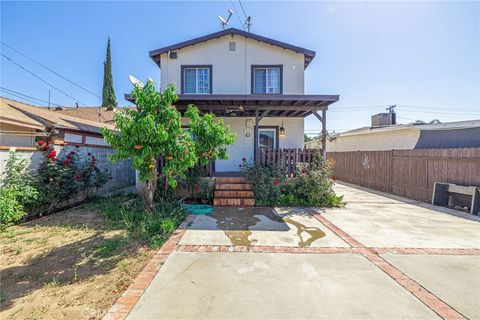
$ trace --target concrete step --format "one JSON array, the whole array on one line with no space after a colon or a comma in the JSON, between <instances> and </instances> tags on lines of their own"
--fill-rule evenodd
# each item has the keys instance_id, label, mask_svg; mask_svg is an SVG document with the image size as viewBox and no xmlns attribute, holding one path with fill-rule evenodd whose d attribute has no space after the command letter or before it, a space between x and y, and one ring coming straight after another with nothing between
<instances>
[{"instance_id":1,"label":"concrete step","mask_svg":"<svg viewBox=\"0 0 480 320\"><path fill-rule=\"evenodd\" d=\"M214 197L217 198L248 198L253 199L254 195L253 191L242 191L226 190L228 191L220 190L216 190L214 193Z\"/></svg>"},{"instance_id":2,"label":"concrete step","mask_svg":"<svg viewBox=\"0 0 480 320\"><path fill-rule=\"evenodd\" d=\"M225 183L247 183L246 179L243 177L216 177L215 179L216 183L220 184Z\"/></svg>"},{"instance_id":3,"label":"concrete step","mask_svg":"<svg viewBox=\"0 0 480 320\"><path fill-rule=\"evenodd\" d=\"M215 190L252 190L251 186L249 184L245 183L216 183L215 186Z\"/></svg>"},{"instance_id":4,"label":"concrete step","mask_svg":"<svg viewBox=\"0 0 480 320\"><path fill-rule=\"evenodd\" d=\"M215 198L213 202L214 207L215 206L254 206L255 204L255 200L253 199L242 199L244 198L238 199L216 198Z\"/></svg>"}]
</instances>

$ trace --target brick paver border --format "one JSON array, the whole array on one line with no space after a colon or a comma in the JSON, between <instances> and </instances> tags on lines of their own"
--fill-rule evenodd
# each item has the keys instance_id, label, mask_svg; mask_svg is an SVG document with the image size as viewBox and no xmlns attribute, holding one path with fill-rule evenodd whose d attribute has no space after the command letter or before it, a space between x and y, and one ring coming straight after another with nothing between
<instances>
[{"instance_id":1,"label":"brick paver border","mask_svg":"<svg viewBox=\"0 0 480 320\"><path fill-rule=\"evenodd\" d=\"M135 304L148 287L159 270L170 254L175 250L178 243L184 234L188 225L194 220L195 216L193 215L189 215L161 248L157 252L151 260L147 264L142 271L138 274L133 282L116 302L109 310L103 318L103 320L121 320L125 319L133 308Z\"/></svg>"},{"instance_id":2,"label":"brick paver border","mask_svg":"<svg viewBox=\"0 0 480 320\"><path fill-rule=\"evenodd\" d=\"M312 209L306 209L309 213L333 232L339 236L343 240L353 246L355 244L367 249L371 249L371 253L362 253L368 260L383 271L401 286L411 293L424 304L442 318L445 319L466 319L465 317L442 300L422 286L417 282L402 272L384 259L379 255L383 248L378 251L372 248L368 248L354 239L348 234L336 226L316 211ZM429 252L436 252L442 250L434 249L429 250L421 249L415 249L419 252L423 252L423 254L429 254ZM398 249L389 251L387 249L385 253L391 253L399 251L402 251L403 247ZM442 252L451 252L455 254L456 249L447 249ZM408 252L408 247L404 249Z\"/></svg>"},{"instance_id":3,"label":"brick paver border","mask_svg":"<svg viewBox=\"0 0 480 320\"><path fill-rule=\"evenodd\" d=\"M304 247L282 246L256 246L208 245L178 245L180 240L186 231L186 227L195 219L195 215L189 215L163 246L157 252L151 260L137 276L134 281L110 309L103 319L108 320L118 320L125 319L141 296L145 291L170 254L174 251L185 252L209 252L278 253L301 254L361 254L400 285L407 290L438 315L444 319L465 319L465 317L418 283L393 266L379 255L384 254L444 255L480 255L480 249L474 248L469 249L429 248L410 248L368 247L356 240L327 219L314 209L306 208L305 210L349 245L349 247Z\"/></svg>"}]
</instances>

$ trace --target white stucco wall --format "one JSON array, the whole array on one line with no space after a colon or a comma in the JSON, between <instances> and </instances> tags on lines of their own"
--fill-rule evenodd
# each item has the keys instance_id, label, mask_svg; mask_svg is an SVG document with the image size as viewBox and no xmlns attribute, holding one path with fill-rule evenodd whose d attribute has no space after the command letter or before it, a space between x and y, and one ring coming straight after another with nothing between
<instances>
[{"instance_id":1,"label":"white stucco wall","mask_svg":"<svg viewBox=\"0 0 480 320\"><path fill-rule=\"evenodd\" d=\"M304 94L304 55L288 50L236 35L227 35L222 37L177 50L177 59L170 59L167 53L161 54L161 90L164 90L169 83L175 82L177 86L177 93L181 93L181 65L212 65L212 94L251 94L251 65L283 65L283 94ZM236 41L236 51L229 51L229 41Z\"/></svg>"},{"instance_id":2,"label":"white stucco wall","mask_svg":"<svg viewBox=\"0 0 480 320\"><path fill-rule=\"evenodd\" d=\"M405 129L379 132L353 135L341 136L331 141L327 141L327 147L326 145L327 152L344 151L373 151L401 149L414 149L420 135L420 131L407 128Z\"/></svg>"},{"instance_id":3,"label":"white stucco wall","mask_svg":"<svg viewBox=\"0 0 480 320\"><path fill-rule=\"evenodd\" d=\"M228 147L229 160L220 160L215 162L215 170L218 172L233 171L239 171L239 167L244 157L249 160L253 159L254 153L254 118L223 118L226 124L237 134L237 138L235 144ZM286 134L279 137L279 148L303 148L304 138L303 139L304 125L304 118L264 118L260 123L260 126L276 126L280 127L283 119L283 127L285 128Z\"/></svg>"}]
</instances>

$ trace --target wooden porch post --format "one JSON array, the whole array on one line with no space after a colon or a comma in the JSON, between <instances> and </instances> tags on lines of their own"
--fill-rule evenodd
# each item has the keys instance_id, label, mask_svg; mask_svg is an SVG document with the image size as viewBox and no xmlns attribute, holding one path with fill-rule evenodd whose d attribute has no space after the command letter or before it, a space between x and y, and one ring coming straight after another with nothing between
<instances>
[{"instance_id":1,"label":"wooden porch post","mask_svg":"<svg viewBox=\"0 0 480 320\"><path fill-rule=\"evenodd\" d=\"M259 118L258 109L255 109L255 117L254 136L254 159L257 163L258 159L258 135L259 131L258 128Z\"/></svg>"},{"instance_id":2,"label":"wooden porch post","mask_svg":"<svg viewBox=\"0 0 480 320\"><path fill-rule=\"evenodd\" d=\"M323 156L322 154L324 161L326 158L326 141L327 137L326 120L326 109L323 109L322 112L322 150Z\"/></svg>"},{"instance_id":3,"label":"wooden porch post","mask_svg":"<svg viewBox=\"0 0 480 320\"><path fill-rule=\"evenodd\" d=\"M326 158L326 141L327 137L326 120L326 108L325 108L323 109L322 110L322 115L320 116L317 111L314 111L313 114L321 122L322 126L322 131L321 129L322 134L321 134L322 154L322 156L325 160Z\"/></svg>"}]
</instances>

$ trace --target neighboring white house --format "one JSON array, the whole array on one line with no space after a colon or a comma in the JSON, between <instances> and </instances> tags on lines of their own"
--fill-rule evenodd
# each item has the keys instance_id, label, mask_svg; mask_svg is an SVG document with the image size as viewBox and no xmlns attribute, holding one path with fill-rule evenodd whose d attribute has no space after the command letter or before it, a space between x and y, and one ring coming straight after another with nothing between
<instances>
[{"instance_id":1,"label":"neighboring white house","mask_svg":"<svg viewBox=\"0 0 480 320\"><path fill-rule=\"evenodd\" d=\"M240 30L232 28L158 49L150 52L150 56L161 69L161 91L170 83L175 83L179 100L176 107L183 112L190 103L197 105L201 111L214 113L225 121L238 136L234 145L227 147L231 159L215 162L215 172L237 172L243 158L252 159L258 156L259 148L275 149L280 148L304 148L304 118L312 113L322 122L322 128L326 133L326 111L331 103L338 101L338 95L304 95L304 71L315 56L313 51Z\"/></svg>"},{"instance_id":2,"label":"neighboring white house","mask_svg":"<svg viewBox=\"0 0 480 320\"><path fill-rule=\"evenodd\" d=\"M402 124L378 127L365 127L333 135L327 142L327 148L328 152L356 151L369 151L411 149L457 148L480 147L480 120L471 120L469 121L453 122L433 124ZM313 148L318 147L318 139L304 143L307 148Z\"/></svg>"}]
</instances>

